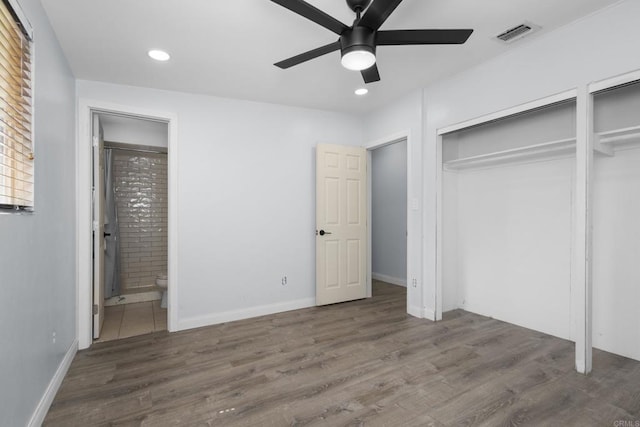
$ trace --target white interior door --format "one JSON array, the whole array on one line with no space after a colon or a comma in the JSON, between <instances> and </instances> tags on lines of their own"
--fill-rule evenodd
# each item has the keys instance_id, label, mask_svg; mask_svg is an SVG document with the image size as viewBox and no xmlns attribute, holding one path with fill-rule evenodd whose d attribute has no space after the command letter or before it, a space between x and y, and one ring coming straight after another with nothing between
<instances>
[{"instance_id":1,"label":"white interior door","mask_svg":"<svg viewBox=\"0 0 640 427\"><path fill-rule=\"evenodd\" d=\"M367 157L365 148L322 144L317 145L316 233L316 305L323 305L365 298L367 297L366 278L367 232L367 174L366 169Z\"/></svg>"},{"instance_id":2,"label":"white interior door","mask_svg":"<svg viewBox=\"0 0 640 427\"><path fill-rule=\"evenodd\" d=\"M104 175L104 148L103 131L97 114L94 113L92 127L93 162L93 255L93 339L98 338L104 321L104 261L105 247L104 224L104 202L105 198Z\"/></svg>"}]
</instances>

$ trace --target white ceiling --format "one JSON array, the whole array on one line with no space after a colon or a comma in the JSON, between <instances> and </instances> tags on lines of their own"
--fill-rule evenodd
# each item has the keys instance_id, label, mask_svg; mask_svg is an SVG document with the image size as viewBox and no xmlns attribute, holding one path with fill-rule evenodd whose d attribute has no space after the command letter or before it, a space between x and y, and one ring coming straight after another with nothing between
<instances>
[{"instance_id":1,"label":"white ceiling","mask_svg":"<svg viewBox=\"0 0 640 427\"><path fill-rule=\"evenodd\" d=\"M346 70L340 64L340 53L335 52L286 70L272 66L275 62L337 40L335 34L267 0L42 0L75 76L81 79L188 92L355 113L369 111L416 89L521 45L556 28L618 1L606 0L404 0L381 29L471 28L475 30L466 45L438 46L383 46L378 49L377 59L382 81L368 85L369 95L357 98L352 92L363 85L360 73ZM502 45L491 39L497 34L526 20L543 27L542 31L511 45ZM350 26L354 17L344 0L307 0L312 4ZM156 63L145 55L150 48L165 49L173 58L167 63Z\"/></svg>"}]
</instances>

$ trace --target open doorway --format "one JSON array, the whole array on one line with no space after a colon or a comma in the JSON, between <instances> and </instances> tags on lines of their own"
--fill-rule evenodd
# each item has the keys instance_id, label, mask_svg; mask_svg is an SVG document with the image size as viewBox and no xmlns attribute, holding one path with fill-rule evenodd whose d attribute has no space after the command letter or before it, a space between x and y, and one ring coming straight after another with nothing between
<instances>
[{"instance_id":1,"label":"open doorway","mask_svg":"<svg viewBox=\"0 0 640 427\"><path fill-rule=\"evenodd\" d=\"M370 149L371 182L370 205L371 218L370 222L372 295L376 297L376 292L385 292L385 287L392 285L406 287L407 281L407 139L403 138Z\"/></svg>"},{"instance_id":2,"label":"open doorway","mask_svg":"<svg viewBox=\"0 0 640 427\"><path fill-rule=\"evenodd\" d=\"M94 313L93 338L98 341L108 341L167 329L168 205L168 122L95 112L94 117L94 133L98 140L94 150L94 222L98 223L94 228L94 304L98 306L98 313Z\"/></svg>"},{"instance_id":3,"label":"open doorway","mask_svg":"<svg viewBox=\"0 0 640 427\"><path fill-rule=\"evenodd\" d=\"M77 164L78 208L77 230L78 242L77 258L78 326L79 349L88 348L94 340L94 332L104 326L105 307L122 305L123 302L154 302L161 305L163 291L157 285L156 279L165 274L168 288L166 292L167 296L166 321L158 317L161 324L152 326L173 331L178 330L177 308L178 304L176 231L177 227L177 117L174 113L156 112L136 107L117 105L99 101L79 99L78 160ZM102 149L103 157L105 147L112 152L114 157L129 156L143 158L154 156L162 166L166 190L161 210L166 219L166 225L154 235L143 237L142 243L151 243L151 252L138 256L164 272L132 272L131 278L153 275L153 279L141 279L134 287L136 292L125 292L125 299L121 300L122 295L112 294L109 299L105 284L95 280L96 276L104 281L105 274L99 274L101 267L94 264L94 254L105 254L107 236L111 231L104 229L104 214L99 213L100 204L94 204L94 199L104 200L104 196L95 194L94 188L103 188L104 184L98 185L94 172L103 161L96 161L96 146ZM166 256L153 252L153 243L164 245L162 240L166 241ZM149 138L153 133L163 135L162 142L150 142ZM99 127L102 127L102 138L99 138ZM152 332L138 330L137 334ZM129 200L133 206L138 202ZM157 132L152 132L149 128L155 128ZM143 205L150 202L145 198ZM142 268L139 261L137 267Z\"/></svg>"}]
</instances>

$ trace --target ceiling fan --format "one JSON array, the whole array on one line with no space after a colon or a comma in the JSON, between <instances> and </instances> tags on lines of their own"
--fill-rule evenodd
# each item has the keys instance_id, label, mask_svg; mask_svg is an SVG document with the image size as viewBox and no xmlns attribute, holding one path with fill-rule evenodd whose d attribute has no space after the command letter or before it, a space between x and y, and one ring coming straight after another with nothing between
<instances>
[{"instance_id":1,"label":"ceiling fan","mask_svg":"<svg viewBox=\"0 0 640 427\"><path fill-rule=\"evenodd\" d=\"M320 47L279 62L273 65L285 69L338 50L341 50L341 62L344 67L350 70L360 71L366 83L372 83L380 80L375 54L377 46L394 45L464 44L474 30L470 29L434 29L412 30L378 30L381 26L403 0L346 0L349 7L357 14L353 25L349 27L303 0L270 0L324 27L340 36L338 41Z\"/></svg>"}]
</instances>

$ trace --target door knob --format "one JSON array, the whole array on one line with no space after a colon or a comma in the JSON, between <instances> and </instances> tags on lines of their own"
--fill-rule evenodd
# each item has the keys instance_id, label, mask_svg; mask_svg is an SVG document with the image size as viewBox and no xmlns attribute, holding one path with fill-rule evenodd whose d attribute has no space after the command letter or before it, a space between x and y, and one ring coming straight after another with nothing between
<instances>
[{"instance_id":1,"label":"door knob","mask_svg":"<svg viewBox=\"0 0 640 427\"><path fill-rule=\"evenodd\" d=\"M320 236L324 236L325 234L328 235L333 234L330 232L325 232L324 230L320 230L319 232Z\"/></svg>"},{"instance_id":2,"label":"door knob","mask_svg":"<svg viewBox=\"0 0 640 427\"><path fill-rule=\"evenodd\" d=\"M103 233L103 237L107 237L111 236L111 233L105 232Z\"/></svg>"}]
</instances>

